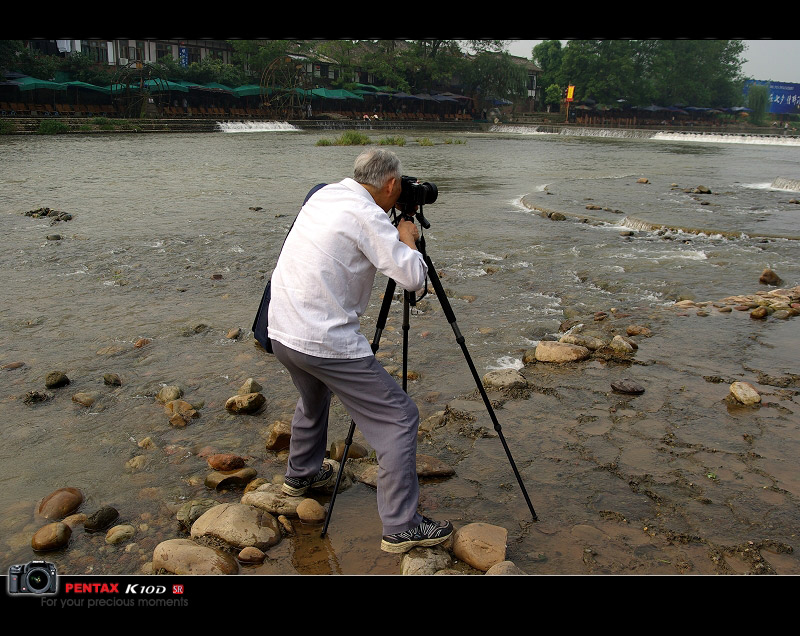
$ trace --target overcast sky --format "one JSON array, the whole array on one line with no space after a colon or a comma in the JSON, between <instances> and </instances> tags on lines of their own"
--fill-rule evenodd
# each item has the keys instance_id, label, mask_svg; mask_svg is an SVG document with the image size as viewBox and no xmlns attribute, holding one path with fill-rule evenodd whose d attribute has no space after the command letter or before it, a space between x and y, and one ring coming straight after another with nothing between
<instances>
[{"instance_id":1,"label":"overcast sky","mask_svg":"<svg viewBox=\"0 0 800 636\"><path fill-rule=\"evenodd\" d=\"M800 40L744 40L747 46L743 56L747 61L743 66L743 71L746 77L758 80L770 80L779 82L796 83L800 84ZM530 58L532 48L542 40L517 40L508 47L509 54Z\"/></svg>"}]
</instances>

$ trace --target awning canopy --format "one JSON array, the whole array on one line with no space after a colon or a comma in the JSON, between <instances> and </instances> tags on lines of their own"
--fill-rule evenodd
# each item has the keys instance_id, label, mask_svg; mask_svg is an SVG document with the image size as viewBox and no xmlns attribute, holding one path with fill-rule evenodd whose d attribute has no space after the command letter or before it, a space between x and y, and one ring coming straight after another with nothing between
<instances>
[{"instance_id":1,"label":"awning canopy","mask_svg":"<svg viewBox=\"0 0 800 636\"><path fill-rule=\"evenodd\" d=\"M62 90L67 90L67 87L63 84L47 80L43 80L27 76L16 78L12 83L18 86L19 90L24 91L41 89Z\"/></svg>"}]
</instances>

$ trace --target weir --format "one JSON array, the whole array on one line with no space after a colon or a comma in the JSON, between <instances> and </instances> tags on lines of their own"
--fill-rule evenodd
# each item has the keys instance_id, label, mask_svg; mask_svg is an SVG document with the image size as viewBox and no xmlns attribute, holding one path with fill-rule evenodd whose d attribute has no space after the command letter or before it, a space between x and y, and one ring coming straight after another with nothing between
<instances>
[{"instance_id":1,"label":"weir","mask_svg":"<svg viewBox=\"0 0 800 636\"><path fill-rule=\"evenodd\" d=\"M599 128L561 125L526 125L497 124L488 128L489 132L529 135L554 135L584 137L593 137L627 139L649 139L661 141L680 141L710 143L732 143L782 145L800 147L800 137L779 135L763 134L729 133L702 131L671 131L652 129Z\"/></svg>"}]
</instances>

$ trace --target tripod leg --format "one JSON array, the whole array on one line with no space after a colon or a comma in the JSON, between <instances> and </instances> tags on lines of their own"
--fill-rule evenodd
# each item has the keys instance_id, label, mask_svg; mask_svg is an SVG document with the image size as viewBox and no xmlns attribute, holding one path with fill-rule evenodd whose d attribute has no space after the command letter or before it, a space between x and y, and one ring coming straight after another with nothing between
<instances>
[{"instance_id":1,"label":"tripod leg","mask_svg":"<svg viewBox=\"0 0 800 636\"><path fill-rule=\"evenodd\" d=\"M460 346L494 426L494 430L497 432L516 478L519 484L534 521L538 519L521 477L518 471L491 404L466 346L464 337L461 333L456 321L455 315L442 286L430 257L426 253L424 257L428 267L428 274L437 296L456 337L456 341Z\"/></svg>"},{"instance_id":2,"label":"tripod leg","mask_svg":"<svg viewBox=\"0 0 800 636\"><path fill-rule=\"evenodd\" d=\"M345 446L338 471L334 489L329 504L324 525L321 534L321 538L324 538L331 519L333 508L343 474L344 469L348 454L353 441L353 437L355 429L355 422L351 420L349 431L345 442ZM376 325L376 329L371 346L373 354L377 352L383 330L385 326L396 285L394 280L390 278L387 285L378 319Z\"/></svg>"}]
</instances>

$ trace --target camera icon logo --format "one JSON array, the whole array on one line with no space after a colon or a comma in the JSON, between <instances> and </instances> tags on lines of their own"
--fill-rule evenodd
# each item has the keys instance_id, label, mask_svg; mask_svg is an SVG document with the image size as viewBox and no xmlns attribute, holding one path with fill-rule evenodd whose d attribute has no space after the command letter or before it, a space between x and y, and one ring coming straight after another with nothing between
<instances>
[{"instance_id":1,"label":"camera icon logo","mask_svg":"<svg viewBox=\"0 0 800 636\"><path fill-rule=\"evenodd\" d=\"M57 571L54 564L44 561L32 561L26 564L9 566L8 594L53 594L57 592Z\"/></svg>"}]
</instances>

